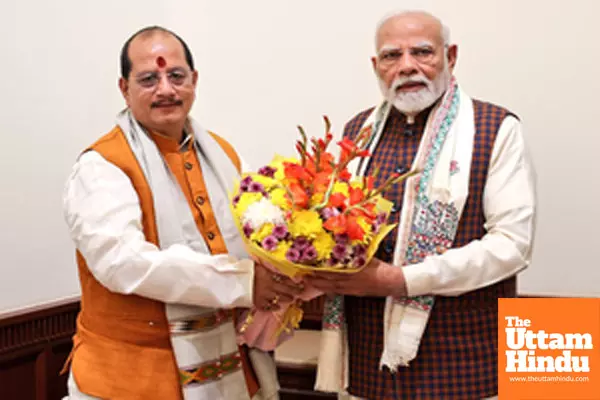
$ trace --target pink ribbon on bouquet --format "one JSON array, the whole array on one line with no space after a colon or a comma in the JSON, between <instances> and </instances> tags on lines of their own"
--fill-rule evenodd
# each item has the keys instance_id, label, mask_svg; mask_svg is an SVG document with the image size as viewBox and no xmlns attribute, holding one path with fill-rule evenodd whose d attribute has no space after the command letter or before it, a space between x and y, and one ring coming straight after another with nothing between
<instances>
[{"instance_id":1,"label":"pink ribbon on bouquet","mask_svg":"<svg viewBox=\"0 0 600 400\"><path fill-rule=\"evenodd\" d=\"M298 300L305 301L310 301L324 293L314 288L306 286L301 295L295 297L293 301L289 302L280 303L280 309L275 311L268 311L259 309L254 307L243 312L237 324L237 341L239 346L245 344L250 347L257 348L264 351L272 351L281 344L294 336L294 327L290 326L290 321L285 321L285 316L291 306L296 305ZM274 274L278 274L277 269L268 263L260 263ZM300 282L302 278L290 278L295 282ZM287 326L282 327L282 323L286 323Z\"/></svg>"}]
</instances>

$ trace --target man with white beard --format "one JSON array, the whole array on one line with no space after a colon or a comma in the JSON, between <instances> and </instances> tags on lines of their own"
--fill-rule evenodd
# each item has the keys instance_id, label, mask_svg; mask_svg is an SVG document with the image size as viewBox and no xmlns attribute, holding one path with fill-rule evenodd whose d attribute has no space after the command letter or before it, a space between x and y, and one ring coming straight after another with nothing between
<instances>
[{"instance_id":1,"label":"man with white beard","mask_svg":"<svg viewBox=\"0 0 600 400\"><path fill-rule=\"evenodd\" d=\"M437 18L427 13L414 11L393 14L384 18L376 30L376 54L371 60L384 97L380 104L358 114L345 125L344 137L355 138L362 128L372 128L371 157L351 171L359 175L370 174L379 166L378 184L393 174L402 174L410 170L420 171L417 175L389 189L384 195L395 203L390 220L399 225L382 243L374 260L361 272L343 277L321 273L309 278L313 286L329 294L326 301L316 389L340 393L340 398L363 399L493 399L497 394L498 298L516 297L516 275L530 264L535 225L536 204L535 173L526 148L519 118L503 107L471 98L462 90L453 74L457 58L457 46L450 42L449 31Z\"/></svg>"}]
</instances>

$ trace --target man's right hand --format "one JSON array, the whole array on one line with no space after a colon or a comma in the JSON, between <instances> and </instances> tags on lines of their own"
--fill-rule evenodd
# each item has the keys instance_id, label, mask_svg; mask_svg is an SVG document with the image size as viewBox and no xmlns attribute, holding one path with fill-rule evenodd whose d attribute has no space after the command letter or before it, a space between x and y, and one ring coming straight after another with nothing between
<instances>
[{"instance_id":1,"label":"man's right hand","mask_svg":"<svg viewBox=\"0 0 600 400\"><path fill-rule=\"evenodd\" d=\"M296 283L287 277L283 275L275 273L268 268L264 266L261 260L255 258L254 292L253 301L254 305L259 309L267 311L277 311L280 307L281 303L291 302L295 297L302 293L304 288L302 283Z\"/></svg>"}]
</instances>

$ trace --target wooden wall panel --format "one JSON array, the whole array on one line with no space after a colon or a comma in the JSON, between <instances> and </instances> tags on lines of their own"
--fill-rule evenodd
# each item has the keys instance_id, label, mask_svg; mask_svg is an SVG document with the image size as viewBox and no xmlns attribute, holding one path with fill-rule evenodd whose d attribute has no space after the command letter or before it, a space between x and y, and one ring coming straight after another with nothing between
<instances>
[{"instance_id":1,"label":"wooden wall panel","mask_svg":"<svg viewBox=\"0 0 600 400\"><path fill-rule=\"evenodd\" d=\"M79 302L75 300L68 300L63 302L49 304L42 307L29 308L15 313L0 315L0 400L59 400L66 395L66 376L58 376L66 360L72 347L71 338L74 332L76 317L79 310Z\"/></svg>"}]
</instances>

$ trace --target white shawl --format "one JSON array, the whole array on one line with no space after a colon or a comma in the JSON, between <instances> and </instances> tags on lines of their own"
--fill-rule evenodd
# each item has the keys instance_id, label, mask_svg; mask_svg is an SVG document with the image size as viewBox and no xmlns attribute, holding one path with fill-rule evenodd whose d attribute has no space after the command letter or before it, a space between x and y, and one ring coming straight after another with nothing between
<instances>
[{"instance_id":1,"label":"white shawl","mask_svg":"<svg viewBox=\"0 0 600 400\"><path fill-rule=\"evenodd\" d=\"M186 199L178 183L154 142L133 117L128 109L119 114L117 121L141 167L152 192L160 248L165 249L174 244L184 244L198 252L209 254L210 252L199 231ZM185 131L189 135L193 135L193 141L202 170L211 206L229 254L239 258L248 257L230 211L228 194L232 191L235 180L240 176L233 163L215 139L195 121L189 118ZM239 357L234 322L230 318L208 329L171 333L171 341L179 370L191 369L208 364L214 364ZM182 390L185 400L249 399L242 368L233 368L218 379L209 380L201 384L183 385ZM260 399L276 399L278 389L274 361L267 355L262 354L257 350L251 348L250 355L261 386ZM214 314L219 310L179 304L166 304L166 317L171 324L182 326L200 317Z\"/></svg>"}]
</instances>

